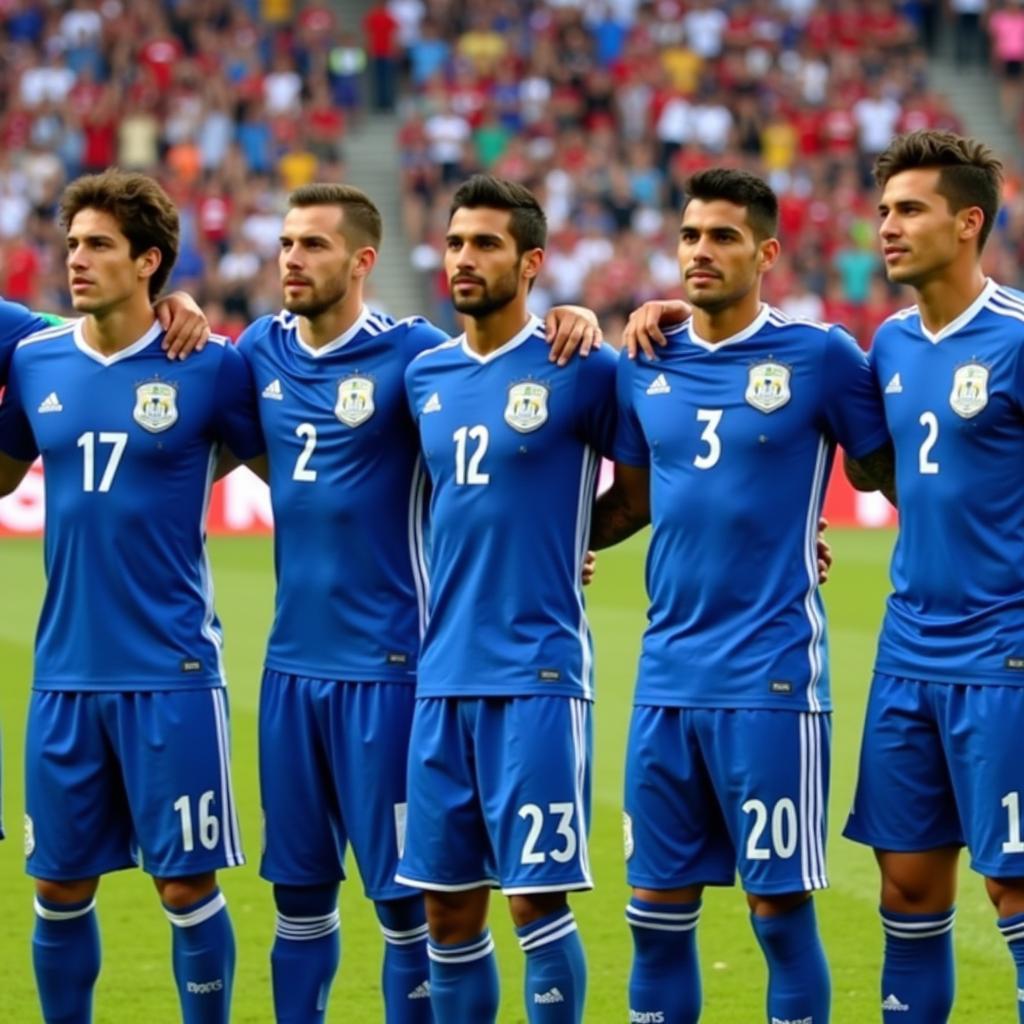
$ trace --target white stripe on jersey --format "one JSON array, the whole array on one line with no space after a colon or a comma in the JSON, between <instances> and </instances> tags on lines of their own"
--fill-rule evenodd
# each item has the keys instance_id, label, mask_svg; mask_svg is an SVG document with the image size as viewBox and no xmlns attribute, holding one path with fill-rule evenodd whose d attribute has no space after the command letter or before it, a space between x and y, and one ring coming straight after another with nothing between
<instances>
[{"instance_id":1,"label":"white stripe on jersey","mask_svg":"<svg viewBox=\"0 0 1024 1024\"><path fill-rule=\"evenodd\" d=\"M426 561L424 539L424 499L426 487L426 475L421 456L417 456L413 472L410 493L408 516L408 538L410 558L418 608L419 638L422 643L425 633L429 611L429 575Z\"/></svg>"},{"instance_id":2,"label":"white stripe on jersey","mask_svg":"<svg viewBox=\"0 0 1024 1024\"><path fill-rule=\"evenodd\" d=\"M823 615L815 599L818 587L817 554L817 526L830 444L825 437L820 436L805 527L805 565L808 575L808 589L805 595L804 604L811 630L811 636L808 646L808 656L810 668L810 677L807 690L808 706L810 711L821 711L821 705L817 692L823 668L823 652L822 648L825 629Z\"/></svg>"},{"instance_id":3,"label":"white stripe on jersey","mask_svg":"<svg viewBox=\"0 0 1024 1024\"><path fill-rule=\"evenodd\" d=\"M461 345L461 337L458 338L450 339L430 348L425 349L417 354L412 361L414 362L433 353Z\"/></svg>"},{"instance_id":4,"label":"white stripe on jersey","mask_svg":"<svg viewBox=\"0 0 1024 1024\"><path fill-rule=\"evenodd\" d=\"M239 825L236 806L233 794L230 767L230 748L227 706L223 687L210 690L213 702L218 747L220 782L220 800L223 849L228 866L237 866L244 863L244 857L241 846Z\"/></svg>"},{"instance_id":5,"label":"white stripe on jersey","mask_svg":"<svg viewBox=\"0 0 1024 1024\"><path fill-rule=\"evenodd\" d=\"M590 634L582 588L582 568L589 541L591 517L593 506L597 471L601 462L595 450L588 446L584 448L579 488L575 540L574 586L580 613L578 631L582 653L581 680L584 697L593 698L592 671L593 657Z\"/></svg>"},{"instance_id":6,"label":"white stripe on jersey","mask_svg":"<svg viewBox=\"0 0 1024 1024\"><path fill-rule=\"evenodd\" d=\"M806 892L827 887L824 844L824 799L822 745L822 715L802 712L800 716L800 766L798 826L803 884Z\"/></svg>"},{"instance_id":7,"label":"white stripe on jersey","mask_svg":"<svg viewBox=\"0 0 1024 1024\"><path fill-rule=\"evenodd\" d=\"M826 332L836 325L807 318L791 316L774 306L769 310L768 322L774 326L781 327L792 325L811 327Z\"/></svg>"},{"instance_id":8,"label":"white stripe on jersey","mask_svg":"<svg viewBox=\"0 0 1024 1024\"><path fill-rule=\"evenodd\" d=\"M202 558L199 565L200 577L204 602L204 616L200 632L213 645L216 657L218 674L222 685L226 685L226 674L223 661L223 642L221 633L214 625L215 615L212 573L207 547L205 541L205 530L215 475L220 452L220 444L211 445L199 527Z\"/></svg>"},{"instance_id":9,"label":"white stripe on jersey","mask_svg":"<svg viewBox=\"0 0 1024 1024\"><path fill-rule=\"evenodd\" d=\"M1024 295L1016 293L1003 286L999 286L990 298L993 300L1000 300L1008 306L1014 307L1019 311L1024 312Z\"/></svg>"},{"instance_id":10,"label":"white stripe on jersey","mask_svg":"<svg viewBox=\"0 0 1024 1024\"><path fill-rule=\"evenodd\" d=\"M80 320L67 320L60 324L55 325L42 329L27 336L17 343L16 348L20 348L41 341L47 340L60 335L74 329Z\"/></svg>"},{"instance_id":11,"label":"white stripe on jersey","mask_svg":"<svg viewBox=\"0 0 1024 1024\"><path fill-rule=\"evenodd\" d=\"M987 302L985 308L1001 316L1024 321L1024 303L998 290Z\"/></svg>"},{"instance_id":12,"label":"white stripe on jersey","mask_svg":"<svg viewBox=\"0 0 1024 1024\"><path fill-rule=\"evenodd\" d=\"M917 305L913 305L899 310L888 317L882 322L885 323L892 321L904 320L918 313L919 311Z\"/></svg>"}]
</instances>

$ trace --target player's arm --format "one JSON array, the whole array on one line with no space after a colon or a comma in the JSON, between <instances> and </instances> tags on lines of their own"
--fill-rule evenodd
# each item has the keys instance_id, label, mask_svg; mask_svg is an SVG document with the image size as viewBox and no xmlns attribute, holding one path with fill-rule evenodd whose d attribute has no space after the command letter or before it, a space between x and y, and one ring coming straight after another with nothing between
<instances>
[{"instance_id":1,"label":"player's arm","mask_svg":"<svg viewBox=\"0 0 1024 1024\"><path fill-rule=\"evenodd\" d=\"M895 483L895 456L892 442L888 441L884 445L867 455L855 460L844 454L844 469L848 480L855 489L866 492L880 490L894 507L898 507Z\"/></svg>"},{"instance_id":2,"label":"player's arm","mask_svg":"<svg viewBox=\"0 0 1024 1024\"><path fill-rule=\"evenodd\" d=\"M32 464L32 460L25 461L16 459L0 451L0 497L4 497L12 493L19 485L24 478Z\"/></svg>"},{"instance_id":3,"label":"player's arm","mask_svg":"<svg viewBox=\"0 0 1024 1024\"><path fill-rule=\"evenodd\" d=\"M632 360L640 350L648 359L655 359L656 347L664 347L668 342L660 328L681 324L688 318L692 311L690 306L682 300L653 300L645 303L630 314L622 338L623 347Z\"/></svg>"},{"instance_id":4,"label":"player's arm","mask_svg":"<svg viewBox=\"0 0 1024 1024\"><path fill-rule=\"evenodd\" d=\"M545 319L546 338L550 346L549 359L561 366L566 365L577 349L581 357L586 357L592 349L600 346L603 339L603 335L596 314L587 307L573 305L561 305L551 308Z\"/></svg>"},{"instance_id":5,"label":"player's arm","mask_svg":"<svg viewBox=\"0 0 1024 1024\"><path fill-rule=\"evenodd\" d=\"M650 467L639 467L616 462L613 485L595 501L588 547L597 550L619 543L650 523Z\"/></svg>"},{"instance_id":6,"label":"player's arm","mask_svg":"<svg viewBox=\"0 0 1024 1024\"><path fill-rule=\"evenodd\" d=\"M205 314L189 293L182 291L175 291L154 303L154 311L161 326L165 333L161 344L169 359L184 359L194 351L201 351L210 335L210 326Z\"/></svg>"}]
</instances>

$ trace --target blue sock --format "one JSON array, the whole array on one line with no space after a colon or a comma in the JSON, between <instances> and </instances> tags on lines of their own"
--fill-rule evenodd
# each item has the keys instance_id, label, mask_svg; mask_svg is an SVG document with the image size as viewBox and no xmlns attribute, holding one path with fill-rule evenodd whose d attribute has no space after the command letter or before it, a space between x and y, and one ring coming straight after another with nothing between
<instances>
[{"instance_id":1,"label":"blue sock","mask_svg":"<svg viewBox=\"0 0 1024 1024\"><path fill-rule=\"evenodd\" d=\"M883 1020L895 1024L946 1024L952 1009L955 985L952 932L956 909L936 914L903 914L881 909L881 916L886 939L882 978L882 1000Z\"/></svg>"},{"instance_id":2,"label":"blue sock","mask_svg":"<svg viewBox=\"0 0 1024 1024\"><path fill-rule=\"evenodd\" d=\"M431 1010L429 975L430 971L427 953L427 928L423 900L420 895L400 900L376 902L375 907L385 940L385 948L382 972L382 985L385 1007L385 1024L431 1024L433 1018Z\"/></svg>"},{"instance_id":3,"label":"blue sock","mask_svg":"<svg viewBox=\"0 0 1024 1024\"><path fill-rule=\"evenodd\" d=\"M226 1024L229 1018L235 959L235 942L224 895L216 888L212 893L189 907L177 909L164 905L164 911L172 926L172 961L182 1012L183 1024Z\"/></svg>"},{"instance_id":4,"label":"blue sock","mask_svg":"<svg viewBox=\"0 0 1024 1024\"><path fill-rule=\"evenodd\" d=\"M566 906L516 930L521 948L526 955L525 992L527 1020L532 1024L578 1024L583 1018L587 979L585 956L573 912Z\"/></svg>"},{"instance_id":5,"label":"blue sock","mask_svg":"<svg viewBox=\"0 0 1024 1024\"><path fill-rule=\"evenodd\" d=\"M831 1003L831 986L828 966L818 932L813 899L808 899L792 910L772 917L752 916L753 929L766 959L768 968L767 1015L769 1020L811 1020L816 1024L828 1024Z\"/></svg>"},{"instance_id":6,"label":"blue sock","mask_svg":"<svg viewBox=\"0 0 1024 1024\"><path fill-rule=\"evenodd\" d=\"M442 1024L461 1024L466 1021L475 1024L495 1024L499 1002L499 986L493 943L489 930L485 929L481 935L467 942L451 945L441 945L428 938L428 952L430 971L430 993L435 1019Z\"/></svg>"},{"instance_id":7,"label":"blue sock","mask_svg":"<svg viewBox=\"0 0 1024 1024\"><path fill-rule=\"evenodd\" d=\"M634 955L629 982L629 1007L631 1020L660 1020L677 1024L697 1024L702 1006L702 987L696 940L696 930L702 905L700 901L683 904L651 903L634 896L626 907L626 916L633 935Z\"/></svg>"},{"instance_id":8,"label":"blue sock","mask_svg":"<svg viewBox=\"0 0 1024 1024\"><path fill-rule=\"evenodd\" d=\"M271 955L273 1000L277 1024L323 1024L330 988L340 962L340 919L337 907L338 885L333 883L322 886L298 887L274 885L274 896L277 913L276 933Z\"/></svg>"},{"instance_id":9,"label":"blue sock","mask_svg":"<svg viewBox=\"0 0 1024 1024\"><path fill-rule=\"evenodd\" d=\"M1019 914L1000 920L996 923L1007 943L1016 968L1016 982L1018 1021L1024 1024L1024 914Z\"/></svg>"},{"instance_id":10,"label":"blue sock","mask_svg":"<svg viewBox=\"0 0 1024 1024\"><path fill-rule=\"evenodd\" d=\"M92 1017L92 994L100 968L100 944L94 898L76 904L57 904L35 897L36 922L32 941L33 964L44 1021L48 1024L90 1024Z\"/></svg>"}]
</instances>

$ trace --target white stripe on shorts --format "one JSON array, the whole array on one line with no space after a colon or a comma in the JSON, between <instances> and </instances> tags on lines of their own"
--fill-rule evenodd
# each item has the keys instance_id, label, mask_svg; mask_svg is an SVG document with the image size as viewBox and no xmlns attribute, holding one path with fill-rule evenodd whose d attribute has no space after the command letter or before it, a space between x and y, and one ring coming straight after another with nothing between
<instances>
[{"instance_id":1,"label":"white stripe on shorts","mask_svg":"<svg viewBox=\"0 0 1024 1024\"><path fill-rule=\"evenodd\" d=\"M230 746L227 707L223 687L211 689L217 736L221 792L220 799L223 847L227 866L237 866L244 863L244 855L241 848L237 811L232 788L230 764Z\"/></svg>"}]
</instances>

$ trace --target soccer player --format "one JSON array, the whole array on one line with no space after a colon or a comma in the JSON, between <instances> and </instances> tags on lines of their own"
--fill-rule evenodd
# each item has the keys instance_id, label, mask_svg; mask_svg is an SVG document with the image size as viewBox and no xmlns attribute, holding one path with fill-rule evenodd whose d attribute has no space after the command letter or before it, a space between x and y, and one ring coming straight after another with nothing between
<instances>
[{"instance_id":1,"label":"soccer player","mask_svg":"<svg viewBox=\"0 0 1024 1024\"><path fill-rule=\"evenodd\" d=\"M28 871L36 880L33 958L43 1015L46 1022L88 1022L100 956L95 900L100 875L140 863L152 875L172 928L173 964L185 1024L219 1024L228 1020L234 955L232 931L215 871L243 862L230 780L227 710L219 633L204 546L204 518L212 475L222 441L242 460L262 453L249 373L240 355L220 337L185 363L167 363L152 303L174 265L178 241L178 215L165 193L146 176L113 171L75 181L62 196L61 217L67 232L67 268L73 305L83 318L27 337L15 349L0 417L0 494L12 491L40 452L46 474L46 594L37 637L26 746L26 843Z\"/></svg>"},{"instance_id":2,"label":"soccer player","mask_svg":"<svg viewBox=\"0 0 1024 1024\"><path fill-rule=\"evenodd\" d=\"M423 540L424 486L416 429L405 398L404 373L414 356L447 340L447 335L421 318L396 321L366 308L363 292L382 238L381 215L367 194L346 184L312 184L292 193L281 233L280 269L285 310L254 323L241 337L239 348L253 367L270 467L270 485L275 524L276 612L267 651L260 703L260 766L266 842L260 873L273 883L278 922L271 957L275 1013L280 1024L322 1022L340 954L337 901L346 844L351 842L368 897L373 900L385 941L382 987L388 1024L414 1024L431 1021L424 909L421 894L393 879L404 834L407 749L427 588ZM551 321L554 359L566 358L577 343L594 340L583 312L566 309Z\"/></svg>"},{"instance_id":3,"label":"soccer player","mask_svg":"<svg viewBox=\"0 0 1024 1024\"><path fill-rule=\"evenodd\" d=\"M1024 296L985 277L979 260L1000 204L1001 165L984 144L945 132L921 131L897 138L876 160L882 250L889 280L913 287L918 303L892 316L878 329L869 358L884 396L887 423L895 445L900 526L891 568L893 591L887 602L866 716L858 784L845 835L874 847L881 873L881 913L886 942L882 978L882 1018L891 1022L939 1024L949 1019L954 995L952 936L959 850L967 845L973 868L983 875L1017 971L1017 1013L1024 1022L1024 846L1021 817L1024 774L1019 745L1024 725L1024 473L1020 458L1024 442Z\"/></svg>"},{"instance_id":4,"label":"soccer player","mask_svg":"<svg viewBox=\"0 0 1024 1024\"><path fill-rule=\"evenodd\" d=\"M626 858L633 895L627 909L635 950L629 989L630 1020L690 1024L701 1016L701 985L695 938L705 885L731 885L738 871L752 915L751 923L768 965L767 1019L825 1024L830 1011L830 982L810 894L826 886L825 831L829 773L830 703L824 610L819 597L815 542L824 490L837 442L875 474L891 459L880 401L866 359L852 338L839 327L789 318L760 300L761 281L779 257L777 198L764 182L743 170L709 169L689 179L677 255L692 318L664 331L668 343L656 358L620 359L618 375L619 418L614 486L598 503L590 545L602 548L654 521L646 573L651 606L643 643L627 751L625 787ZM638 319L675 318L673 304L654 303Z\"/></svg>"},{"instance_id":5,"label":"soccer player","mask_svg":"<svg viewBox=\"0 0 1024 1024\"><path fill-rule=\"evenodd\" d=\"M587 845L593 652L579 583L600 454L609 451L613 440L615 354L603 349L559 369L549 362L542 323L527 311L527 293L543 262L546 217L531 192L516 184L479 175L453 195L444 264L456 309L465 316L465 334L417 357L406 372L406 386L432 488L429 616L420 663L410 748L407 835L397 878L426 892L431 990L437 1021L487 1023L497 1016L498 984L487 914L490 887L500 886L508 900L526 962L526 1011L531 1023L580 1022L587 978L584 955L566 893L592 887Z\"/></svg>"}]
</instances>

